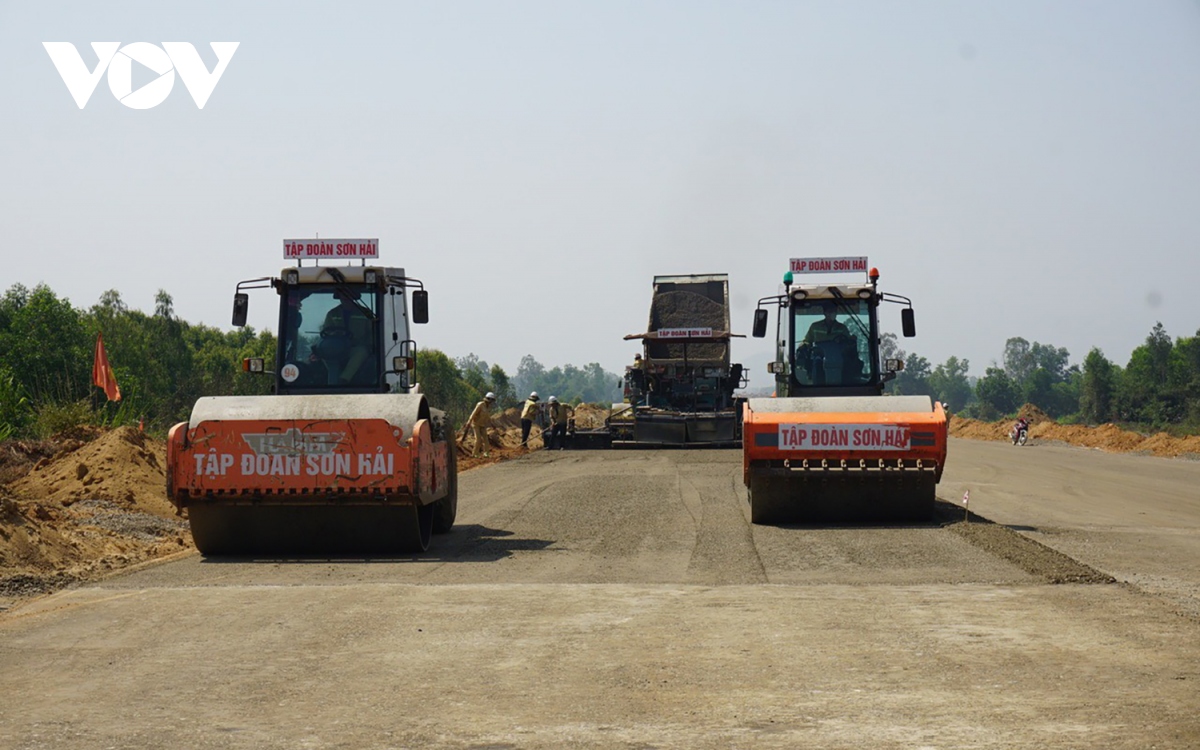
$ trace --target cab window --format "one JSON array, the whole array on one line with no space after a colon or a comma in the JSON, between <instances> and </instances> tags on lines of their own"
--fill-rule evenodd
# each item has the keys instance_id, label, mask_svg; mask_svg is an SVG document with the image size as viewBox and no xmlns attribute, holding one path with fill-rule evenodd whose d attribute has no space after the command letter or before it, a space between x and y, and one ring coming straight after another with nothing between
<instances>
[{"instance_id":1,"label":"cab window","mask_svg":"<svg viewBox=\"0 0 1200 750\"><path fill-rule=\"evenodd\" d=\"M874 365L870 347L870 310L868 301L860 299L808 299L793 305L793 329L796 342L792 370L799 386L851 386L867 384L875 380Z\"/></svg>"},{"instance_id":2,"label":"cab window","mask_svg":"<svg viewBox=\"0 0 1200 750\"><path fill-rule=\"evenodd\" d=\"M286 306L281 328L283 364L280 374L288 388L309 387L323 389L349 387L357 389L378 385L380 371L378 338L379 322L377 296L373 290L357 290L353 287L315 286L289 286L286 291Z\"/></svg>"}]
</instances>

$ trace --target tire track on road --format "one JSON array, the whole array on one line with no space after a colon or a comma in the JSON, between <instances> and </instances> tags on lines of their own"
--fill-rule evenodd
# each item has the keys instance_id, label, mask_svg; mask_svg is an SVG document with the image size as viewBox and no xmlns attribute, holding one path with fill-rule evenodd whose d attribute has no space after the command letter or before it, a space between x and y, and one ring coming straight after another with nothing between
<instances>
[{"instance_id":1,"label":"tire track on road","mask_svg":"<svg viewBox=\"0 0 1200 750\"><path fill-rule=\"evenodd\" d=\"M696 540L686 573L689 583L717 585L734 585L768 583L766 570L755 546L752 531L737 497L738 493L735 481L730 478L727 466L697 468L697 464L689 464L689 474L680 473L680 492L693 494L699 499L700 515L696 528Z\"/></svg>"}]
</instances>

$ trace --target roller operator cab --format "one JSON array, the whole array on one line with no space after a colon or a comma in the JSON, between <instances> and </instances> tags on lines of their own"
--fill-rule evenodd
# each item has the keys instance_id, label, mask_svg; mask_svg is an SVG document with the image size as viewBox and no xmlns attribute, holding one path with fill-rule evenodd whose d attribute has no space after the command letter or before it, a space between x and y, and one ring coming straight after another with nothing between
<instances>
[{"instance_id":1,"label":"roller operator cab","mask_svg":"<svg viewBox=\"0 0 1200 750\"><path fill-rule=\"evenodd\" d=\"M278 277L241 282L235 295L234 325L244 325L249 299L243 290L272 286L279 297L277 365L272 371L277 395L353 393L409 393L412 388L417 346L410 336L410 323L425 323L428 319L428 300L420 281L406 277L404 269L368 266L354 267L312 266L284 268ZM414 287L411 321L406 300L409 289ZM262 363L251 361L249 367L262 370Z\"/></svg>"},{"instance_id":2,"label":"roller operator cab","mask_svg":"<svg viewBox=\"0 0 1200 750\"><path fill-rule=\"evenodd\" d=\"M772 306L776 309L775 361L767 366L775 381L775 397L749 399L743 410L744 476L749 492L753 520L757 523L787 521L927 518L932 512L946 454L947 419L943 407L925 395L883 395L884 386L903 368L902 360L880 360L879 312L883 303L899 303L903 335L915 336L915 317L908 297L878 291L878 270L869 269L866 258L793 258L781 294L759 300L752 335L765 338ZM817 281L817 274L839 274L844 277L832 283ZM847 282L844 276L860 274L860 280Z\"/></svg>"},{"instance_id":3,"label":"roller operator cab","mask_svg":"<svg viewBox=\"0 0 1200 750\"><path fill-rule=\"evenodd\" d=\"M429 406L416 381L417 351L409 325L428 321L428 300L422 283L398 268L367 265L377 257L377 240L286 240L284 257L298 262L275 276L239 282L234 299L233 324L246 325L250 289L272 289L278 297L277 353L274 363L248 358L242 367L273 379L275 395L207 397L196 402L189 421L176 425L168 435L168 497L188 518L196 545L204 554L418 552L427 549L432 534L450 531L458 509L453 433L442 412ZM330 255L358 265L322 263Z\"/></svg>"}]
</instances>

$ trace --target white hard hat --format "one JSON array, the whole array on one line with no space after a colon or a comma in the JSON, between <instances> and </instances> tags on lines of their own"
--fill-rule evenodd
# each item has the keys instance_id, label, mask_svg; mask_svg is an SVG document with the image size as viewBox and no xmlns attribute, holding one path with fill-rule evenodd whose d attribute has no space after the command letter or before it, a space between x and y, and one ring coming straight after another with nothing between
<instances>
[{"instance_id":1,"label":"white hard hat","mask_svg":"<svg viewBox=\"0 0 1200 750\"><path fill-rule=\"evenodd\" d=\"M548 400L551 403L557 403L557 400L555 396L551 395Z\"/></svg>"},{"instance_id":2,"label":"white hard hat","mask_svg":"<svg viewBox=\"0 0 1200 750\"><path fill-rule=\"evenodd\" d=\"M529 397L531 399L536 399L538 398L538 394L536 391L532 391Z\"/></svg>"},{"instance_id":3,"label":"white hard hat","mask_svg":"<svg viewBox=\"0 0 1200 750\"><path fill-rule=\"evenodd\" d=\"M496 398L495 394L492 392L487 392L485 395L485 399L488 400L495 400Z\"/></svg>"}]
</instances>

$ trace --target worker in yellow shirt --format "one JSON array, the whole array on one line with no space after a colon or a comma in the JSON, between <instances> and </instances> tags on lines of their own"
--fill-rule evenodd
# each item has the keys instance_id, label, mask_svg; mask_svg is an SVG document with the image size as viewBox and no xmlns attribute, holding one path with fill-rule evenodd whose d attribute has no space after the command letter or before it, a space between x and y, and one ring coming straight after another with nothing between
<instances>
[{"instance_id":1,"label":"worker in yellow shirt","mask_svg":"<svg viewBox=\"0 0 1200 750\"><path fill-rule=\"evenodd\" d=\"M495 403L496 398L494 393L488 392L482 400L476 404L463 430L462 440L465 440L467 427L472 428L474 436L474 446L472 456L477 457L489 457L487 429L492 426L491 408Z\"/></svg>"},{"instance_id":2,"label":"worker in yellow shirt","mask_svg":"<svg viewBox=\"0 0 1200 750\"><path fill-rule=\"evenodd\" d=\"M521 446L528 449L528 439L533 423L538 417L540 409L539 397L536 391L533 391L523 405L520 417L520 422L522 434Z\"/></svg>"},{"instance_id":3,"label":"worker in yellow shirt","mask_svg":"<svg viewBox=\"0 0 1200 750\"><path fill-rule=\"evenodd\" d=\"M548 401L551 426L550 438L546 446L552 450L556 447L561 451L564 447L569 418L573 417L574 409L569 405L559 402L555 396L550 396Z\"/></svg>"}]
</instances>

